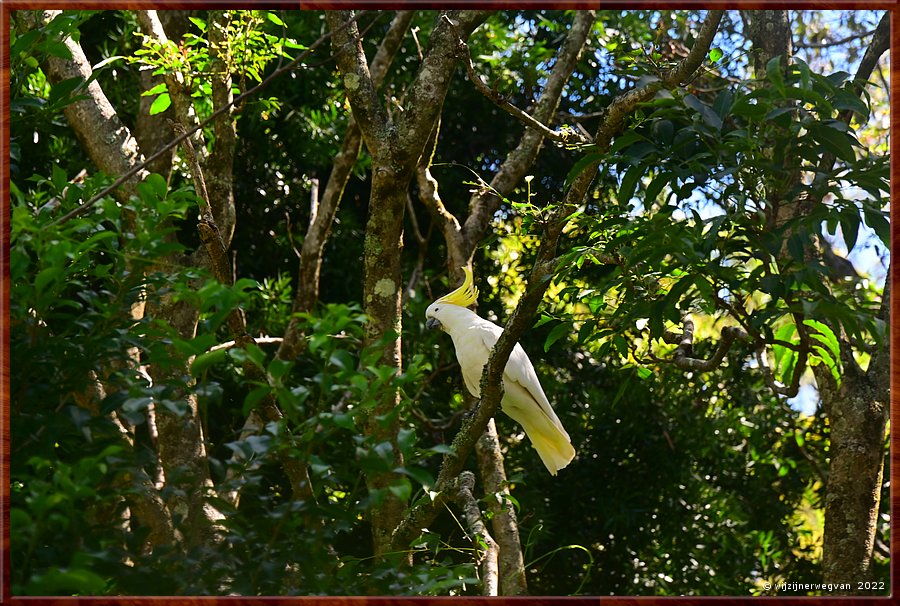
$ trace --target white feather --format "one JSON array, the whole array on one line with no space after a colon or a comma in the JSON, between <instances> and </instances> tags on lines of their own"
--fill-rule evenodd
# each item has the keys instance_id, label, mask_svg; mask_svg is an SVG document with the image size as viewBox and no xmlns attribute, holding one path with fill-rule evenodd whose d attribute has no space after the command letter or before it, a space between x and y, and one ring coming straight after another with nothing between
<instances>
[{"instance_id":1,"label":"white feather","mask_svg":"<svg viewBox=\"0 0 900 606\"><path fill-rule=\"evenodd\" d=\"M553 476L576 456L570 438L551 406L541 386L531 361L520 345L516 344L504 370L503 380L504 394L501 404L502 410L522 426L544 464ZM484 366L503 329L466 308L446 303L434 302L426 311L426 318L434 318L441 324L441 328L451 336L467 389L475 398L480 397L480 382Z\"/></svg>"}]
</instances>

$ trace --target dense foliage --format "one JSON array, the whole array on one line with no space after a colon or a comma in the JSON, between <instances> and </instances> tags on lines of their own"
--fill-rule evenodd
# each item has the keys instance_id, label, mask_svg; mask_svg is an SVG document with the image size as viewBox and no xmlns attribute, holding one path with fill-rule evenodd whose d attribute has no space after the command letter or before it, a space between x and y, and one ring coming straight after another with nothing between
<instances>
[{"instance_id":1,"label":"dense foliage","mask_svg":"<svg viewBox=\"0 0 900 606\"><path fill-rule=\"evenodd\" d=\"M424 308L450 287L440 226L410 188L403 247L402 373L383 363L380 343L367 339L362 262L371 156L361 151L326 244L316 308L294 315L305 342L297 359L278 359L276 338L236 346L230 324L237 309L252 337L279 337L288 331L298 279L296 258L311 220L310 189L326 183L351 115L328 45L242 103L236 121L233 180L237 212L229 256L238 278L229 285L194 260L202 241L196 230L200 198L184 157L176 158L171 173L147 175L126 202L109 193L79 218L59 220L116 179L94 168L61 111L86 97L84 80L48 81L45 65L50 58L72 58L62 40L75 35L123 124L132 130L141 119L140 89L156 115L170 107L169 87L142 85L141 70L181 74L201 120L215 105L208 76L224 63L237 96L280 68L329 29L319 12L234 12L228 16L224 56L208 35L215 21L208 10L183 15L184 43L140 40L138 19L129 11L68 11L30 29L17 14L10 33L11 89L10 277L11 593L28 595L195 594L283 595L480 593L480 549L461 513L448 506L406 551L374 557L369 513L390 497L411 504L430 497L443 458L469 404L448 335L424 329ZM572 216L561 239L559 263L543 308L522 342L579 456L556 477L549 476L518 425L505 416L496 417L532 595L759 595L781 581L819 582L831 422L823 409L789 400L821 364L840 382L846 370L837 340L845 335L862 367L888 339L880 312L885 270L874 263L861 268L863 248L885 256L889 242L885 88L877 83L861 96L850 74L865 40L845 41L847 65L830 65L827 53L811 53L784 72L774 58L764 78L753 76L739 16L728 12L698 81L657 95L628 120L610 148L546 142L527 179L505 197L474 257L480 315L502 325L523 293L548 215L580 172L601 163L587 203ZM699 25L698 15L667 11L601 11L560 103L555 123L594 129L610 99L677 62ZM524 127L468 84L461 64L446 98L432 166L446 208L458 216L519 140ZM468 42L476 66L492 87L521 109L534 105L572 19L571 11L505 11L491 14ZM212 512L212 538L197 536L184 512L171 507L172 541L161 540L139 514L144 499L165 503L179 499L178 467L160 473L159 419L190 419L200 419L209 484L194 486ZM399 113L435 24L435 12L417 12L381 89L389 111ZM692 357L711 359L726 327L744 331L721 363L701 371L671 363L689 313L695 329ZM800 188L781 197L823 199L816 211L781 222L764 196L801 172ZM400 422L395 441L381 441L362 431L384 393L399 389L399 405L377 423ZM882 498L873 577L887 595L889 506ZM388 13L365 13L365 51L371 59L390 24ZM186 336L172 317L135 312L167 305L197 310L196 329ZM864 275L837 276L816 250L843 249ZM851 35L873 27L880 16L862 13L833 27ZM820 15L795 17L808 40L826 33ZM285 470L292 462L307 470L310 490L300 496ZM280 421L258 415L267 398L278 403ZM367 486L367 476L394 473L384 489ZM217 138L211 126L202 131L211 153ZM495 495L480 493L482 510Z\"/></svg>"}]
</instances>

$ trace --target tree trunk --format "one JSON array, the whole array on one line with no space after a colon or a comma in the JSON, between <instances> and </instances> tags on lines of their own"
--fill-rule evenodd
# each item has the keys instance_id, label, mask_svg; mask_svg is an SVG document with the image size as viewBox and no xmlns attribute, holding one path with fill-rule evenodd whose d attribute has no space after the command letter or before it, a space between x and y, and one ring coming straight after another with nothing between
<instances>
[{"instance_id":1,"label":"tree trunk","mask_svg":"<svg viewBox=\"0 0 900 606\"><path fill-rule=\"evenodd\" d=\"M343 26L352 17L349 11L333 11L326 14L330 29L335 33L332 42L345 90L364 141L373 158L372 181L364 247L364 310L367 316L366 343L370 346L377 344L381 349L380 363L401 372L402 362L400 345L402 277L401 259L403 224L407 190L414 169L439 116L457 62L456 53L459 40L464 40L488 14L482 11L446 11L438 14L425 57L414 81L407 92L405 106L396 123L390 121L379 97L364 53L358 28L355 23ZM375 553L381 555L391 551L391 538L403 516L407 504L387 488L401 478L393 471L367 474L367 486L377 498L370 515ZM381 394L373 409L367 412L363 429L375 444L391 443L394 465L402 464L402 457L396 439L399 423L400 390L393 388Z\"/></svg>"},{"instance_id":2,"label":"tree trunk","mask_svg":"<svg viewBox=\"0 0 900 606\"><path fill-rule=\"evenodd\" d=\"M866 373L860 376L844 376L840 388L835 389L831 386L820 390L823 405L830 422L830 461L826 494L823 558L823 582L851 584L851 592L856 592L856 582L871 580L871 561L878 519L883 479L884 441L888 408L889 404L878 381ZM885 372L882 380L887 380L888 376ZM823 373L817 372L817 379Z\"/></svg>"},{"instance_id":3,"label":"tree trunk","mask_svg":"<svg viewBox=\"0 0 900 606\"><path fill-rule=\"evenodd\" d=\"M886 345L872 355L867 371L863 372L855 365L846 364L840 387L836 386L830 372L821 365L814 368L824 409L830 421L830 462L826 494L823 557L823 582L836 584L841 583L851 584L851 593L857 593L857 582L871 580L871 563L883 483L885 434L890 404L890 347ZM891 273L889 269L879 316L889 325L891 302Z\"/></svg>"},{"instance_id":4,"label":"tree trunk","mask_svg":"<svg viewBox=\"0 0 900 606\"><path fill-rule=\"evenodd\" d=\"M402 274L401 270L403 222L408 174L395 174L389 166L377 165L373 168L372 188L364 247L364 310L369 320L366 326L366 340L368 344L383 343L380 363L400 371L402 365L401 346L401 312ZM388 489L400 478L395 472L371 473L366 478L370 491L384 496L383 504L372 508L373 538L377 555L389 552L392 533L401 520L406 504ZM377 444L387 442L392 446L394 468L403 465L403 458L396 440L400 421L398 406L400 402L400 391L392 388L381 396L375 407L367 412L364 431Z\"/></svg>"}]
</instances>

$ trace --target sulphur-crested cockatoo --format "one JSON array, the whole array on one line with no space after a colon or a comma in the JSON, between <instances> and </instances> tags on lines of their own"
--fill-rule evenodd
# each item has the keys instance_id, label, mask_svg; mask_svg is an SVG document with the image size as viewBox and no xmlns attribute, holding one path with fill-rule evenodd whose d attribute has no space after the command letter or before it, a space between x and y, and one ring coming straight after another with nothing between
<instances>
[{"instance_id":1,"label":"sulphur-crested cockatoo","mask_svg":"<svg viewBox=\"0 0 900 606\"><path fill-rule=\"evenodd\" d=\"M503 374L504 394L501 403L502 410L522 426L544 464L552 475L568 465L576 454L570 439L544 393L532 364L522 347L517 342L510 356ZM463 268L465 280L460 288L436 300L426 310L426 327L440 328L451 336L467 390L476 398L480 397L480 383L484 366L503 329L495 324L482 318L467 308L477 300L478 291L474 284L471 268Z\"/></svg>"}]
</instances>

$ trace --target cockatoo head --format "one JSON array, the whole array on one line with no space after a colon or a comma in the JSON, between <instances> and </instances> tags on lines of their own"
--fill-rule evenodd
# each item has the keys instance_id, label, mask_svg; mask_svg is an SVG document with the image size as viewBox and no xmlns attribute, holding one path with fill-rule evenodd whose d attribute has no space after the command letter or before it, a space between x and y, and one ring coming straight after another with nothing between
<instances>
[{"instance_id":1,"label":"cockatoo head","mask_svg":"<svg viewBox=\"0 0 900 606\"><path fill-rule=\"evenodd\" d=\"M460 312L477 301L478 290L474 283L472 270L468 267L462 267L465 277L463 284L457 289L433 302L425 311L427 329L442 328L446 331L449 326L445 326L452 318L460 316Z\"/></svg>"}]
</instances>

